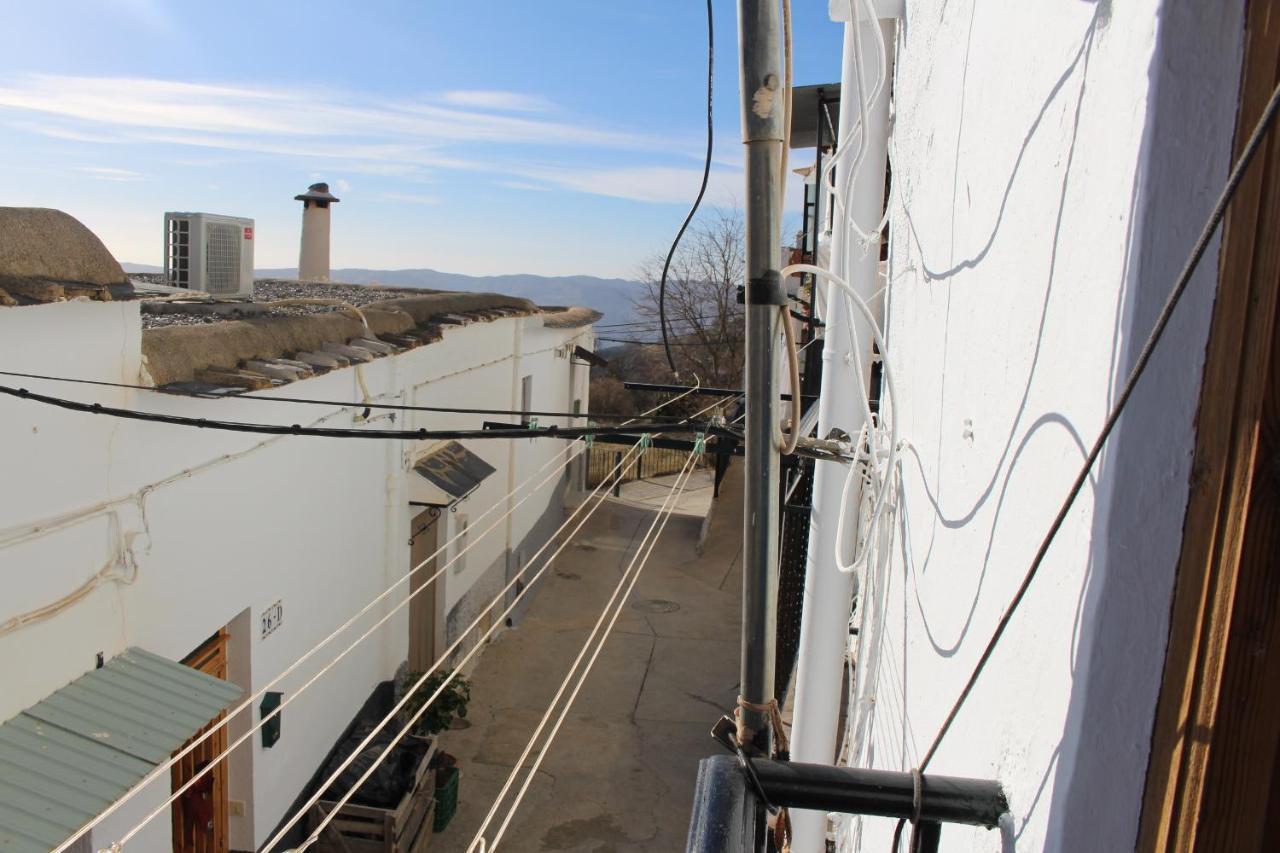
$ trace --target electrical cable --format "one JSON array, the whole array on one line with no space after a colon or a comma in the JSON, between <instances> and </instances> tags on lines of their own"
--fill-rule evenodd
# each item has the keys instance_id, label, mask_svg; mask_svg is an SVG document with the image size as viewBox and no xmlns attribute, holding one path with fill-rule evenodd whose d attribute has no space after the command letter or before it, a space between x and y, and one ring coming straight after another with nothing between
<instances>
[{"instance_id":1,"label":"electrical cable","mask_svg":"<svg viewBox=\"0 0 1280 853\"><path fill-rule=\"evenodd\" d=\"M662 344L667 348L678 347L699 347L706 348L709 344L698 341L689 341L665 342L661 340L648 340L606 337L600 337L596 339L604 342L647 346ZM722 338L711 342L710 345L739 344L744 344L746 339L738 338L730 339Z\"/></svg>"},{"instance_id":2,"label":"electrical cable","mask_svg":"<svg viewBox=\"0 0 1280 853\"><path fill-rule=\"evenodd\" d=\"M370 740L394 717L439 665L452 653L465 637L520 578L590 500L597 495L613 474L628 463L632 452L641 448L638 444L622 455L616 465L588 497L534 555L497 597L481 612L450 649L409 689L399 704L381 721L352 754L317 791L310 801L295 813L288 824L281 828L263 849L263 853L269 851L311 806L350 762L361 753ZM344 796L301 846L296 849L299 853L315 841L323 830L400 740L447 686L471 657L483 646L484 639L491 635L563 550L604 500L607 495L602 495L587 515L564 540L529 582L521 589L505 612L498 617L463 660L459 662L433 695L428 698L400 732ZM694 414L700 415L719 405L718 401ZM697 390L695 386L681 396ZM665 406L679 398L672 398Z\"/></svg>"},{"instance_id":3,"label":"electrical cable","mask_svg":"<svg viewBox=\"0 0 1280 853\"><path fill-rule=\"evenodd\" d=\"M250 423L154 413L93 404L82 403L35 393L23 388L0 386L1 394L82 413L213 430L272 435L289 435L334 438L426 440L430 439L453 440L507 439L520 438L578 438L590 435L651 434L663 431L721 433L723 428L713 424L661 423L611 427L602 426L517 428L490 430L373 430Z\"/></svg>"},{"instance_id":4,"label":"electrical cable","mask_svg":"<svg viewBox=\"0 0 1280 853\"><path fill-rule=\"evenodd\" d=\"M785 276L796 273L809 273L827 280L844 292L846 309L851 312L854 306L859 310L870 327L876 344L880 351L886 390L891 404L896 403L896 387L887 345L870 308L852 286L841 277L821 267L810 264L794 264L784 268L780 273ZM856 548L854 558L847 564L841 559L840 549L844 539L844 530L850 487L856 472L856 466L850 466L842 496L834 542L837 569L846 573L854 571L867 557L867 548ZM885 468L892 473L896 464L898 448L898 430L896 415L890 422L889 444ZM889 489L879 488L868 527L874 527L884 510ZM866 443L869 455L868 470L876 469L877 445L868 430ZM850 317L849 328L852 333L854 325ZM860 367L857 371L860 383L862 371ZM852 348L857 359L857 345Z\"/></svg>"},{"instance_id":5,"label":"electrical cable","mask_svg":"<svg viewBox=\"0 0 1280 853\"><path fill-rule=\"evenodd\" d=\"M527 411L478 408L467 408L332 400L283 396L259 396L253 392L213 395L171 390L166 386L151 386L1 370L0 375L20 378L160 393L168 396L215 400L250 400L308 405L324 405L342 408L365 408L381 410L459 414L475 414L520 417L524 419L531 417L559 417L583 419L619 420L635 416L621 413L593 412ZM680 420L679 416L669 416L672 421Z\"/></svg>"},{"instance_id":6,"label":"electrical cable","mask_svg":"<svg viewBox=\"0 0 1280 853\"><path fill-rule=\"evenodd\" d=\"M683 493L693 469L696 454L690 453L629 563L574 660L521 754L515 761L511 771L465 852L472 853L478 846L489 851L496 850L551 745L611 633L679 499ZM565 692L594 641L595 645L590 658L578 676L574 687L514 799L491 844L486 844L483 834L494 817L520 770ZM612 615L599 640L595 640L612 608Z\"/></svg>"},{"instance_id":7,"label":"electrical cable","mask_svg":"<svg viewBox=\"0 0 1280 853\"><path fill-rule=\"evenodd\" d=\"M660 279L659 290L659 315L662 332L662 341L669 366L673 374L679 376L669 340L665 307L666 287L669 270L676 251L685 232L700 206L708 186L713 150L714 131L713 123L714 30L712 0L706 0L706 9L708 44L707 53L707 116L706 149L701 184L695 200L675 237L665 259Z\"/></svg>"},{"instance_id":8,"label":"electrical cable","mask_svg":"<svg viewBox=\"0 0 1280 853\"><path fill-rule=\"evenodd\" d=\"M1024 577L955 702L945 718L920 765L921 771L928 766L972 690L1044 561L1049 549L1067 517L1073 504L1086 482L1106 442L1119 420L1167 327L1178 304L1220 224L1248 168L1280 109L1280 85L1277 85L1231 172L1195 244L1135 361L1126 381L1052 523L1042 541Z\"/></svg>"},{"instance_id":9,"label":"electrical cable","mask_svg":"<svg viewBox=\"0 0 1280 853\"><path fill-rule=\"evenodd\" d=\"M260 698L363 616L464 535L459 532L325 637L259 689L224 714L221 719L147 774L141 781L61 844L52 853L61 853L140 791L229 723L231 719L248 709ZM281 712L283 708L347 655L416 595L425 589L462 555L502 522L539 489L558 475L577 454L566 459L523 498L481 533L470 535L466 546L400 603L311 677L308 681L284 698L277 708L266 714L246 732L211 760L137 826L142 827L167 807L249 737ZM561 454L580 446L570 443L511 491L506 497L513 495L536 477ZM476 518L477 522L506 502L504 498L496 502Z\"/></svg>"},{"instance_id":10,"label":"electrical cable","mask_svg":"<svg viewBox=\"0 0 1280 853\"><path fill-rule=\"evenodd\" d=\"M52 853L63 853L80 838L220 729L341 633L465 534L460 531L303 655L264 686L224 715L221 721L210 727L150 773L142 780L62 843ZM523 498L508 508L504 514L481 533L471 537L464 548L394 608L299 688L284 699L276 709L263 716L261 720L193 776L164 803L134 828L135 832L155 817L241 743L282 711L287 704L306 689L419 593L425 589L462 555L509 516L539 488L558 474L577 454L567 459ZM519 484L503 499L496 502L476 518L477 522L501 505L536 477L561 454L557 454L549 459L535 472ZM651 408L637 417L646 417L697 391L699 385L695 386ZM576 448L576 444L569 444L560 453ZM709 407L693 415L705 413Z\"/></svg>"},{"instance_id":11,"label":"electrical cable","mask_svg":"<svg viewBox=\"0 0 1280 853\"><path fill-rule=\"evenodd\" d=\"M300 853L316 841L324 830L377 767L454 678L527 593L607 497L606 493L601 495L589 512L564 539L538 571L518 593L506 610L499 616L431 696L422 705L370 766L294 851ZM277 832L262 849L262 853L268 853L311 807L350 763L359 756L374 736L396 716L437 667L454 651L466 636L520 579L541 554L559 535L573 518L610 480L606 477L555 533L548 540L489 605L483 609L473 622L431 668L409 689L401 700L352 752L351 756L319 787L316 792ZM610 474L627 464L631 453L641 447L637 445L625 453ZM701 411L706 411L718 403Z\"/></svg>"}]
</instances>

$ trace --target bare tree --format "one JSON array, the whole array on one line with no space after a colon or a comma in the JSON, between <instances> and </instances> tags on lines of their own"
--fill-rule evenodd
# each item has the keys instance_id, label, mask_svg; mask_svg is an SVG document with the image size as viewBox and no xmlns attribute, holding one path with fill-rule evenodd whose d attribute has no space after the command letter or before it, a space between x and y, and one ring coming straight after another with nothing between
<instances>
[{"instance_id":1,"label":"bare tree","mask_svg":"<svg viewBox=\"0 0 1280 853\"><path fill-rule=\"evenodd\" d=\"M741 381L744 355L743 307L737 300L745 266L744 226L740 211L716 209L696 223L685 235L673 259L667 278L665 308L673 356L682 378L690 380L695 373L705 386L738 387ZM646 290L636 303L637 313L646 319L645 333L634 336L646 340L657 340L657 352L662 350L659 308L659 287L665 252L646 261L640 272ZM670 373L663 361L663 371Z\"/></svg>"}]
</instances>

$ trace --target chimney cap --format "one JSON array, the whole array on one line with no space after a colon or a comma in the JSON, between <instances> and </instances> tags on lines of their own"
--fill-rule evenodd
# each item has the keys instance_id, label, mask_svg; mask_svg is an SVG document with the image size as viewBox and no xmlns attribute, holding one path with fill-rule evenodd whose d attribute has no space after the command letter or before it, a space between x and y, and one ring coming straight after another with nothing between
<instances>
[{"instance_id":1,"label":"chimney cap","mask_svg":"<svg viewBox=\"0 0 1280 853\"><path fill-rule=\"evenodd\" d=\"M307 193L296 195L294 199L306 202L310 201L321 202L338 202L341 200L330 193L328 184L323 182L310 184Z\"/></svg>"}]
</instances>

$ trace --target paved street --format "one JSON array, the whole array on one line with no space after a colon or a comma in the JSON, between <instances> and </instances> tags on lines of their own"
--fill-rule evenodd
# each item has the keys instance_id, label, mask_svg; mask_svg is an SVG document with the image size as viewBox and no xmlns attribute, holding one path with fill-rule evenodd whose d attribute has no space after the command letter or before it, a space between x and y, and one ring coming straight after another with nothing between
<instances>
[{"instance_id":1,"label":"paved street","mask_svg":"<svg viewBox=\"0 0 1280 853\"><path fill-rule=\"evenodd\" d=\"M709 524L703 556L696 550L711 492L709 479L691 479L688 496L669 522L616 626L503 840L502 850L631 853L683 850L698 760L716 750L707 733L717 717L731 709L736 696L739 640L741 507L738 471L733 470ZM521 624L496 638L474 671L470 729L450 731L444 748L458 757L462 771L460 809L450 828L431 842L438 851L464 851L595 621L648 526L663 489L662 482L630 484L621 498L606 501L560 557Z\"/></svg>"}]
</instances>

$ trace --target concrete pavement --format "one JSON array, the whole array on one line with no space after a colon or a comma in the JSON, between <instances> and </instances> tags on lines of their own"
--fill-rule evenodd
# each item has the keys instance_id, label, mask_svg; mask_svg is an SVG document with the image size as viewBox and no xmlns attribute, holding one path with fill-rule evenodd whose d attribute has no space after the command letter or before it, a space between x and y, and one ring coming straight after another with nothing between
<instances>
[{"instance_id":1,"label":"concrete pavement","mask_svg":"<svg viewBox=\"0 0 1280 853\"><path fill-rule=\"evenodd\" d=\"M689 496L671 518L617 624L502 841L502 850L631 853L683 850L698 760L718 750L707 734L715 719L733 708L738 684L741 518L740 479L734 469L706 527L704 546L698 551L710 489L691 481ZM431 841L437 851L464 851L631 558L651 520L662 484L649 482L604 503L554 564L521 624L498 635L482 655L472 676L473 693L467 729L448 732L443 748L457 757L462 772L459 811L450 827Z\"/></svg>"}]
</instances>

